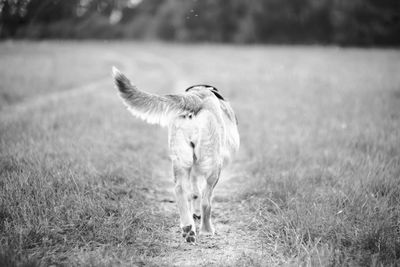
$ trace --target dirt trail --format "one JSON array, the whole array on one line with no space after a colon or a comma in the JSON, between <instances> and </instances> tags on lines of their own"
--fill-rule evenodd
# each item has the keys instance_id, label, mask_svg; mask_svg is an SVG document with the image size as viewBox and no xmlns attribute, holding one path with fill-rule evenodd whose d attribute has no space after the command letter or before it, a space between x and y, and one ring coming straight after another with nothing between
<instances>
[{"instance_id":1,"label":"dirt trail","mask_svg":"<svg viewBox=\"0 0 400 267\"><path fill-rule=\"evenodd\" d=\"M243 186L245 176L226 169L222 174L220 181L217 185L214 194L212 210L212 221L217 233L213 236L197 236L196 244L190 244L185 242L181 235L179 225L179 215L174 199L172 178L170 173L168 177L159 177L158 187L153 188L155 190L149 198L153 199L152 203L159 206L166 218L174 218L176 225L171 227L167 233L172 251L165 255L161 255L153 259L158 264L181 266L231 266L239 260L244 260L256 254L258 259L262 253L262 246L256 230L256 223L249 211L247 204L235 199L235 194L240 191ZM196 222L197 231L200 223ZM230 169L235 169L233 165Z\"/></svg>"}]
</instances>

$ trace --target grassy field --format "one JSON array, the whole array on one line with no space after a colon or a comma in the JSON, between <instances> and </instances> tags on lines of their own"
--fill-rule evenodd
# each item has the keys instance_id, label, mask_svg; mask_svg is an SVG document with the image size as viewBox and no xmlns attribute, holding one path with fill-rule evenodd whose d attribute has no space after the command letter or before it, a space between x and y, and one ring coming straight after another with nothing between
<instances>
[{"instance_id":1,"label":"grassy field","mask_svg":"<svg viewBox=\"0 0 400 267\"><path fill-rule=\"evenodd\" d=\"M395 50L354 49L303 47L199 45L183 45L121 42L39 42L2 42L0 50L0 266L64 265L69 266L141 266L145 265L248 266L396 266L400 263L400 52ZM172 192L173 185L168 156L166 130L146 124L130 116L117 96L110 75L112 65L119 67L143 90L161 94L182 91L189 85L203 83L214 85L232 104L237 114L242 143L240 153L217 187L214 200L214 217L217 233L215 237L200 237L197 245L186 244L180 236L177 211Z\"/></svg>"}]
</instances>

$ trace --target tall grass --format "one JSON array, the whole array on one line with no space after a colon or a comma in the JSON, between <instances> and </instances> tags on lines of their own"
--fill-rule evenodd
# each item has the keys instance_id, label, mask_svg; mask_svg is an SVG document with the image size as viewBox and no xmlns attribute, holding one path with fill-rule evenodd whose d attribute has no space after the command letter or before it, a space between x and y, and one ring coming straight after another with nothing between
<instances>
[{"instance_id":1,"label":"tall grass","mask_svg":"<svg viewBox=\"0 0 400 267\"><path fill-rule=\"evenodd\" d=\"M45 97L56 90L63 91L62 81L56 80L58 89L47 85L43 88L40 80L26 88L22 84L3 89L7 94L17 96L22 89L25 94L22 98L16 97L15 101L28 109L13 109L12 101L1 114L0 199L0 228L1 260L9 265L22 263L43 265L60 264L108 265L117 263L131 265L168 250L165 228L169 228L175 221L163 215L145 194L148 187L168 171L168 167L159 171L154 166L167 164L166 141L162 131L149 133L144 123L134 121L121 105L113 87L108 67L106 69L87 68L83 71L90 77L96 77L105 72L111 81L91 92L66 96L41 105L30 107L30 100ZM37 64L35 72L15 74L32 78L45 75L53 81L53 73L45 71L43 75L40 62L32 61L31 69ZM63 66L55 76L70 75L67 69L74 68L65 54L67 66ZM36 50L57 49L58 45L29 44ZM70 77L70 83L86 83L86 80L76 80ZM88 57L92 57L97 51L88 52ZM91 51L86 47L77 52ZM61 46L60 53L69 47ZM19 45L24 47L28 44L17 44L15 50ZM103 56L99 61L109 59ZM31 57L33 52L25 52Z\"/></svg>"},{"instance_id":2,"label":"tall grass","mask_svg":"<svg viewBox=\"0 0 400 267\"><path fill-rule=\"evenodd\" d=\"M163 238L163 229L167 224L156 208L148 209L149 200L144 197L142 188L146 186L144 179L152 180L149 165L126 166L129 157L123 158L118 154L108 158L107 166L102 167L98 164L105 164L104 160L96 161L97 153L106 154L107 150L103 147L90 148L89 152L79 148L79 141L69 140L54 140L54 135L50 134L41 144L32 144L33 151L20 151L20 156L16 147L9 151L3 151L1 159L1 178L0 187L2 192L0 205L1 225L1 243L6 252L15 255L30 255L30 259L36 259L45 264L71 262L71 255L78 254L82 250L87 252L107 248L100 259L98 254L93 255L93 262L102 263L109 258L113 262L117 256L112 254L126 253L135 260L148 255L154 255L166 250ZM76 258L77 263L88 260ZM69 149L62 148L68 145Z\"/></svg>"},{"instance_id":3,"label":"tall grass","mask_svg":"<svg viewBox=\"0 0 400 267\"><path fill-rule=\"evenodd\" d=\"M256 216L260 233L264 238L266 251L287 264L306 264L314 266L394 266L400 263L400 133L399 128L400 100L391 85L387 91L369 81L369 77L365 76L357 82L360 86L340 92L328 88L303 92L295 100L288 99L279 103L264 121L267 125L247 149L256 158L247 167L250 182L248 187L239 198L248 199L249 205ZM246 132L256 131L256 126L247 125ZM351 81L343 80L344 87ZM366 70L358 69L358 75ZM302 84L297 89L302 90ZM293 107L293 113L288 106Z\"/></svg>"}]
</instances>

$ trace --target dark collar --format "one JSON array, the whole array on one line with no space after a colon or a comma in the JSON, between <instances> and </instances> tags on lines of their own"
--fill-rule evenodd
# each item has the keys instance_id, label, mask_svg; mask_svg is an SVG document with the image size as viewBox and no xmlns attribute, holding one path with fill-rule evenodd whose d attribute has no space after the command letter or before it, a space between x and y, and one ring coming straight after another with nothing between
<instances>
[{"instance_id":1,"label":"dark collar","mask_svg":"<svg viewBox=\"0 0 400 267\"><path fill-rule=\"evenodd\" d=\"M214 87L209 85L204 84L200 84L198 85L194 85L189 87L184 91L187 92L193 88L198 87L204 87L210 90L217 98L225 101L225 100L220 94L217 88Z\"/></svg>"}]
</instances>

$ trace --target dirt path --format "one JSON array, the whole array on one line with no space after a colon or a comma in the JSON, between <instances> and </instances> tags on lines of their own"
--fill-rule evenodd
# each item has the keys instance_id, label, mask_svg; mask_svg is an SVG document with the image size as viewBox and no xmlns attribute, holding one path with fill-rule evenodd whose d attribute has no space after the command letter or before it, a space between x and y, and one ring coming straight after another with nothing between
<instances>
[{"instance_id":1,"label":"dirt path","mask_svg":"<svg viewBox=\"0 0 400 267\"><path fill-rule=\"evenodd\" d=\"M248 209L248 205L242 201L235 198L235 194L240 191L243 186L245 176L239 173L234 173L235 166L230 166L232 171L226 170L222 174L220 181L216 187L213 200L212 220L216 230L216 234L212 237L208 236L198 236L196 244L190 244L185 242L180 233L178 211L174 199L172 178L168 179L165 175L172 175L164 173L164 177L159 176L158 185L148 197L152 199L153 206L158 204L165 217L174 220L176 226L171 226L168 230L167 235L170 241L170 247L172 251L165 255L161 255L153 259L155 264L160 264L180 266L230 266L235 265L241 262L248 262L249 259L254 258L259 259L262 255L262 246L256 230L256 222ZM199 226L197 221L196 225L197 231Z\"/></svg>"}]
</instances>

